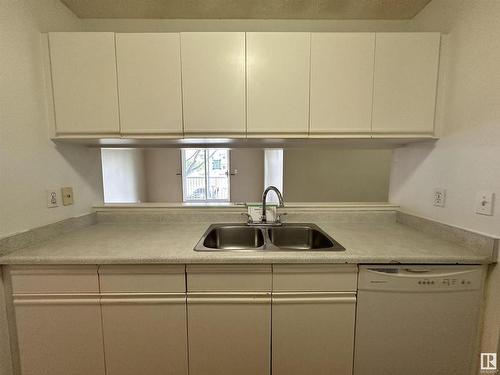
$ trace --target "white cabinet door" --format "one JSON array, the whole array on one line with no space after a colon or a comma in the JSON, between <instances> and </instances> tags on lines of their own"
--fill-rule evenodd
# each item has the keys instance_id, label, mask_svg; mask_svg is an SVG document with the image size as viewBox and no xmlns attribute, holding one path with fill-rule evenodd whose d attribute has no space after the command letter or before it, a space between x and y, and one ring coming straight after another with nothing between
<instances>
[{"instance_id":1,"label":"white cabinet door","mask_svg":"<svg viewBox=\"0 0 500 375\"><path fill-rule=\"evenodd\" d=\"M272 375L302 375L306 374L325 375L351 375L353 363L355 311L355 293L341 293L310 292L306 293L273 293L272 334Z\"/></svg>"},{"instance_id":2,"label":"white cabinet door","mask_svg":"<svg viewBox=\"0 0 500 375\"><path fill-rule=\"evenodd\" d=\"M311 79L310 130L311 134L350 134L363 133L369 137L371 130L371 125L375 40L375 33L311 33Z\"/></svg>"},{"instance_id":3,"label":"white cabinet door","mask_svg":"<svg viewBox=\"0 0 500 375\"><path fill-rule=\"evenodd\" d=\"M106 359L106 375L135 375L139 374L158 375L170 374L175 375L188 375L187 352L186 299L185 294L157 295L144 295L114 295L103 296L101 301L103 322L104 344Z\"/></svg>"},{"instance_id":4,"label":"white cabinet door","mask_svg":"<svg viewBox=\"0 0 500 375\"><path fill-rule=\"evenodd\" d=\"M309 123L309 86L310 64L310 33L247 33L247 130L249 136L263 134L270 135L274 134L278 135L283 134L301 136L307 135Z\"/></svg>"},{"instance_id":5,"label":"white cabinet door","mask_svg":"<svg viewBox=\"0 0 500 375\"><path fill-rule=\"evenodd\" d=\"M101 315L98 296L74 295L20 295L14 297L15 315L21 370L22 375L92 375L105 375Z\"/></svg>"},{"instance_id":6,"label":"white cabinet door","mask_svg":"<svg viewBox=\"0 0 500 375\"><path fill-rule=\"evenodd\" d=\"M227 293L223 294L211 293L188 294L189 375L218 375L227 374L250 375L265 375L270 373L271 309L270 295L262 293Z\"/></svg>"},{"instance_id":7,"label":"white cabinet door","mask_svg":"<svg viewBox=\"0 0 500 375\"><path fill-rule=\"evenodd\" d=\"M181 33L181 53L184 123L184 130L186 134L217 135L245 135L245 33L235 32L195 32L191 33Z\"/></svg>"},{"instance_id":8,"label":"white cabinet door","mask_svg":"<svg viewBox=\"0 0 500 375\"><path fill-rule=\"evenodd\" d=\"M181 85L180 48L179 33L127 33L125 34L116 34L116 48L121 130L121 134L156 134L177 136L182 135L182 108Z\"/></svg>"},{"instance_id":9,"label":"white cabinet door","mask_svg":"<svg viewBox=\"0 0 500 375\"><path fill-rule=\"evenodd\" d=\"M115 38L113 33L73 33L49 33L50 56L55 112L56 134L114 134L119 132L118 99L115 48Z\"/></svg>"},{"instance_id":10,"label":"white cabinet door","mask_svg":"<svg viewBox=\"0 0 500 375\"><path fill-rule=\"evenodd\" d=\"M427 134L432 135L434 131L434 123L436 92L439 57L440 33L376 33L374 89L372 129L374 133L419 134Z\"/></svg>"}]
</instances>

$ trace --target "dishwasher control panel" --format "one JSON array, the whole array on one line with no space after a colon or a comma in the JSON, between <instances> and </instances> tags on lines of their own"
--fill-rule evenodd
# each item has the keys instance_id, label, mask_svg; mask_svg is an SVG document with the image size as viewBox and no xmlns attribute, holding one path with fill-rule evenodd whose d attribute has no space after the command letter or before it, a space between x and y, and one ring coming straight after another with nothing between
<instances>
[{"instance_id":1,"label":"dishwasher control panel","mask_svg":"<svg viewBox=\"0 0 500 375\"><path fill-rule=\"evenodd\" d=\"M482 287L484 275L484 266L478 266L403 266L386 267L382 266L364 266L360 267L359 280L359 290L381 290L404 291L412 291L416 292L420 291L435 292L459 290L476 290Z\"/></svg>"}]
</instances>

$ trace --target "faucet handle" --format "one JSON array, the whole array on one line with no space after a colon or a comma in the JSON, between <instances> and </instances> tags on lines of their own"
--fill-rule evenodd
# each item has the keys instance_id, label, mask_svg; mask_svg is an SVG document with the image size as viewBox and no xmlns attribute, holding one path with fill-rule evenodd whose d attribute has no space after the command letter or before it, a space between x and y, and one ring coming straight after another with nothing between
<instances>
[{"instance_id":1,"label":"faucet handle","mask_svg":"<svg viewBox=\"0 0 500 375\"><path fill-rule=\"evenodd\" d=\"M247 224L251 224L253 223L253 219L251 215L246 212L241 213L242 216L246 216L247 218Z\"/></svg>"},{"instance_id":2,"label":"faucet handle","mask_svg":"<svg viewBox=\"0 0 500 375\"><path fill-rule=\"evenodd\" d=\"M287 216L289 214L285 212L284 213L278 214L277 215L276 222L278 223L282 223L282 218L283 216Z\"/></svg>"}]
</instances>

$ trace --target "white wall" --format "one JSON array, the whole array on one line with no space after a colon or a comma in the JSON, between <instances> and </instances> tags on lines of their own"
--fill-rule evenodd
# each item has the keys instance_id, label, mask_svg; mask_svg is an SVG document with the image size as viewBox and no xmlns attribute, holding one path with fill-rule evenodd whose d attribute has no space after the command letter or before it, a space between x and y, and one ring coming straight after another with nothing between
<instances>
[{"instance_id":1,"label":"white wall","mask_svg":"<svg viewBox=\"0 0 500 375\"><path fill-rule=\"evenodd\" d=\"M412 29L418 31L441 31L449 34L445 38L445 55L440 67L446 78L440 82L437 117L441 135L441 139L435 143L431 142L418 143L396 150L393 160L389 198L392 203L400 204L404 210L461 227L500 236L500 27L500 0L434 0L409 24ZM497 268L489 277L482 351L496 351L500 327L500 273ZM474 202L476 194L481 189L493 190L498 195L494 217L474 214ZM447 188L446 207L442 208L432 206L432 192L434 187Z\"/></svg>"},{"instance_id":2,"label":"white wall","mask_svg":"<svg viewBox=\"0 0 500 375\"><path fill-rule=\"evenodd\" d=\"M500 208L498 204L494 217L474 214L475 193L484 188L500 194L500 37L500 2L495 0L433 0L412 22L413 29L421 31L438 31L449 32L445 42L448 53L440 68L446 72L446 81L441 83L438 113L441 136L440 141L414 144L397 150L394 157L390 191L390 201L399 204L406 210L466 228L500 236ZM432 206L433 187L447 188L446 207L442 208Z\"/></svg>"},{"instance_id":3,"label":"white wall","mask_svg":"<svg viewBox=\"0 0 500 375\"><path fill-rule=\"evenodd\" d=\"M147 202L146 175L145 171L144 152L142 149L101 149L102 164L104 197L104 203L136 203Z\"/></svg>"},{"instance_id":4,"label":"white wall","mask_svg":"<svg viewBox=\"0 0 500 375\"><path fill-rule=\"evenodd\" d=\"M82 23L65 7L57 0L0 0L0 238L35 227L90 212L92 204L101 200L101 193L99 151L69 145L57 146L49 140L42 63L42 52L40 32L51 31L79 31ZM72 185L74 189L75 205L48 209L46 205L45 189ZM0 292L0 375L6 375L11 373L10 358L5 323L3 313L5 306ZM0 279L0 290L4 287Z\"/></svg>"},{"instance_id":5,"label":"white wall","mask_svg":"<svg viewBox=\"0 0 500 375\"><path fill-rule=\"evenodd\" d=\"M0 237L2 237L56 221L90 212L92 204L101 200L102 192L100 179L101 174L98 150L69 145L55 145L49 138L42 63L42 50L40 32L51 31L79 31L82 23L64 6L57 0L0 0ZM74 190L75 205L48 209L46 205L46 188L59 188L63 186L72 186Z\"/></svg>"}]
</instances>

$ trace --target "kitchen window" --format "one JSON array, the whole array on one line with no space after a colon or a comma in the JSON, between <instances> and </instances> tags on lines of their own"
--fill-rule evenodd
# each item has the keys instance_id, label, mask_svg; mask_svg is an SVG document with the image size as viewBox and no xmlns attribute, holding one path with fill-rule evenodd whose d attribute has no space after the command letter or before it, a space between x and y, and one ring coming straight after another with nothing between
<instances>
[{"instance_id":1,"label":"kitchen window","mask_svg":"<svg viewBox=\"0 0 500 375\"><path fill-rule=\"evenodd\" d=\"M225 149L182 149L182 170L183 202L230 202L230 175L229 171L230 159L229 150Z\"/></svg>"}]
</instances>

